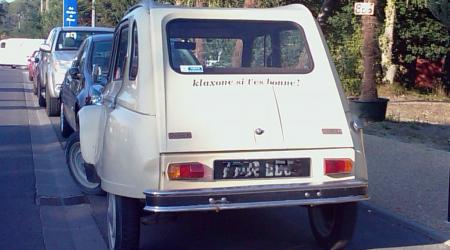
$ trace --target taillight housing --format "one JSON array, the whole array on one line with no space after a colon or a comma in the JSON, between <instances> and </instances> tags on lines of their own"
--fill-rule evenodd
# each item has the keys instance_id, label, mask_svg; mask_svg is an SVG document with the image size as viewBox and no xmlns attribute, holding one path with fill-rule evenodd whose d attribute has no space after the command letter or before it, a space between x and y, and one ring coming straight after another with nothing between
<instances>
[{"instance_id":1,"label":"taillight housing","mask_svg":"<svg viewBox=\"0 0 450 250\"><path fill-rule=\"evenodd\" d=\"M324 171L325 175L343 175L352 173L353 165L353 161L350 159L345 159L347 158L343 159L325 159L324 162Z\"/></svg>"},{"instance_id":2,"label":"taillight housing","mask_svg":"<svg viewBox=\"0 0 450 250\"><path fill-rule=\"evenodd\" d=\"M167 171L169 179L172 180L184 180L199 179L204 177L205 173L205 168L206 166L200 163L196 162L191 162L193 163L177 163L169 164L168 171Z\"/></svg>"}]
</instances>

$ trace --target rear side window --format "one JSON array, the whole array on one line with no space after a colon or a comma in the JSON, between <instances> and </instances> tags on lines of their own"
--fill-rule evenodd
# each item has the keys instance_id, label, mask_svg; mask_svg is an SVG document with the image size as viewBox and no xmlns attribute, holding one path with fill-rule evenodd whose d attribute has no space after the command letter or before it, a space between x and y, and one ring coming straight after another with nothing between
<instances>
[{"instance_id":1,"label":"rear side window","mask_svg":"<svg viewBox=\"0 0 450 250\"><path fill-rule=\"evenodd\" d=\"M120 32L119 42L116 54L116 60L115 62L113 80L123 80L126 62L126 58L128 45L128 36L129 30L128 26L123 27Z\"/></svg>"},{"instance_id":2,"label":"rear side window","mask_svg":"<svg viewBox=\"0 0 450 250\"><path fill-rule=\"evenodd\" d=\"M136 21L133 26L132 37L131 56L130 65L129 76L129 80L135 80L137 76L138 72L138 63L139 65L138 57L139 53L138 48L138 34Z\"/></svg>"},{"instance_id":3,"label":"rear side window","mask_svg":"<svg viewBox=\"0 0 450 250\"><path fill-rule=\"evenodd\" d=\"M272 22L264 21L209 20L177 19L167 23L168 44L171 67L179 73L206 74L275 74L310 73L314 66L304 32L301 26L293 22L279 21Z\"/></svg>"}]
</instances>

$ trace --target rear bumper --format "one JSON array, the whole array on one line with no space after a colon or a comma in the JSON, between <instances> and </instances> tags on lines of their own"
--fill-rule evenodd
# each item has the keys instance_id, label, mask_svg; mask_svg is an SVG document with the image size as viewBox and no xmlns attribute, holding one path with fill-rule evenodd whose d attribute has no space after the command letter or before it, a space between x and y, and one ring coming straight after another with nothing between
<instances>
[{"instance_id":1,"label":"rear bumper","mask_svg":"<svg viewBox=\"0 0 450 250\"><path fill-rule=\"evenodd\" d=\"M221 210L286 206L305 205L314 205L340 203L360 201L368 199L368 183L364 181L349 180L351 181L339 181L315 185L307 184L271 185L222 188L200 189L165 191L158 191L146 190L144 193L146 197L146 205L144 210L150 212L172 212Z\"/></svg>"}]
</instances>

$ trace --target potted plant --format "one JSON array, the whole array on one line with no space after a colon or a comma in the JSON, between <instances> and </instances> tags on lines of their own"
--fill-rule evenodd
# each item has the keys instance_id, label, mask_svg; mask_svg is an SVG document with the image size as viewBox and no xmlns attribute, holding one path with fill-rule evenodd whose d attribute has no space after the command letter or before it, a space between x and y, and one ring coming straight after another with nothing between
<instances>
[{"instance_id":1,"label":"potted plant","mask_svg":"<svg viewBox=\"0 0 450 250\"><path fill-rule=\"evenodd\" d=\"M369 122L382 121L385 119L387 104L389 100L385 98L379 98L378 95L376 85L376 61L378 44L376 36L376 30L378 25L378 21L376 15L362 15L362 22L363 44L362 52L364 73L360 90L360 98L349 98L350 110L361 119ZM377 6L377 0L365 0L365 2L373 3Z\"/></svg>"}]
</instances>

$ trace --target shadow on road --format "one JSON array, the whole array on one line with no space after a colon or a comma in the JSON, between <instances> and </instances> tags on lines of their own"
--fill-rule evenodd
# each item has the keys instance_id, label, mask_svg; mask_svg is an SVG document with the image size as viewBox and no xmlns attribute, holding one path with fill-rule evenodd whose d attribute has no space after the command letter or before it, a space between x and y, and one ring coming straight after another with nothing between
<instances>
[{"instance_id":1,"label":"shadow on road","mask_svg":"<svg viewBox=\"0 0 450 250\"><path fill-rule=\"evenodd\" d=\"M320 249L314 239L310 230L306 207L288 207L281 208L222 211L218 213L214 212L180 213L176 215L170 214L163 215L158 218L149 218L150 224L141 226L141 249L216 249L220 250L231 249L246 249L289 250L306 249L311 250ZM347 249L374 249L416 247L420 249L446 249L443 247L432 247L440 243L409 228L400 222L370 210L361 204L359 211L359 216L355 231L354 237ZM106 214L106 197L88 196L94 215L95 219L105 240L107 235Z\"/></svg>"}]
</instances>

